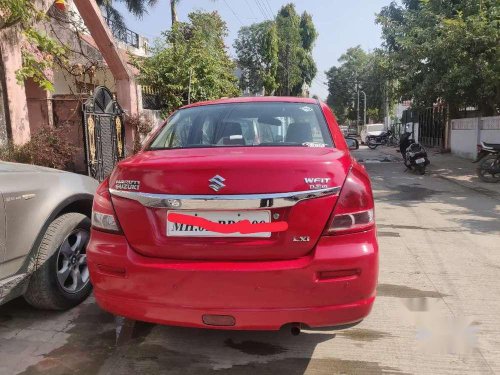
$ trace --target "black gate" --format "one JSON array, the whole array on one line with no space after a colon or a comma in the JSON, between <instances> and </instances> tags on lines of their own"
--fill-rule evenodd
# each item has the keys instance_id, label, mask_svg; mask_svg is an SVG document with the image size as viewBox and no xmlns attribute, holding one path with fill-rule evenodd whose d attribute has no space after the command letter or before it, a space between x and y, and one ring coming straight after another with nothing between
<instances>
[{"instance_id":1,"label":"black gate","mask_svg":"<svg viewBox=\"0 0 500 375\"><path fill-rule=\"evenodd\" d=\"M445 131L447 116L446 106L439 105L441 106L436 106L417 111L415 110L407 110L403 112L402 121L403 124L414 123L418 123L418 141L425 146L430 147L444 147Z\"/></svg>"},{"instance_id":2,"label":"black gate","mask_svg":"<svg viewBox=\"0 0 500 375\"><path fill-rule=\"evenodd\" d=\"M86 163L88 168L88 175L100 181L104 180L110 174L117 162L125 156L125 130L123 120L123 111L109 90L106 87L100 86L95 89L93 94L83 105Z\"/></svg>"}]
</instances>

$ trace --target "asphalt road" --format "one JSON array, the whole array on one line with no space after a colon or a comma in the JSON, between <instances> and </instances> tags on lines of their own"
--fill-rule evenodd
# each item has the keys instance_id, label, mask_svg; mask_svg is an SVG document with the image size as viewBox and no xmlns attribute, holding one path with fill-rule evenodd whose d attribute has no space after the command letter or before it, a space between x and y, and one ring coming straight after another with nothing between
<instances>
[{"instance_id":1,"label":"asphalt road","mask_svg":"<svg viewBox=\"0 0 500 375\"><path fill-rule=\"evenodd\" d=\"M500 372L500 202L496 196L462 186L434 175L419 176L405 172L400 162L377 151L362 149L355 154L365 161L373 182L376 199L381 262L378 296L372 314L356 327L343 331L305 331L296 338L285 332L228 332L156 326L144 323L117 325L113 317L99 309L91 299L71 311L63 313L43 312L32 309L19 299L0 307L0 374L235 374L491 374ZM116 343L116 327L120 328L119 343Z\"/></svg>"}]
</instances>

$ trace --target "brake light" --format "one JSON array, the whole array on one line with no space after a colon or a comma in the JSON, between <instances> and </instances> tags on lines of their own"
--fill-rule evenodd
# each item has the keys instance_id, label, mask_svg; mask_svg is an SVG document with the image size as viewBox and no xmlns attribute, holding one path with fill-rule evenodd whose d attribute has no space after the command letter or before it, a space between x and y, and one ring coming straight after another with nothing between
<instances>
[{"instance_id":1,"label":"brake light","mask_svg":"<svg viewBox=\"0 0 500 375\"><path fill-rule=\"evenodd\" d=\"M92 227L95 229L109 232L122 233L117 219L114 210L111 200L111 196L109 192L109 186L108 179L105 179L98 187L94 197L92 212Z\"/></svg>"},{"instance_id":2,"label":"brake light","mask_svg":"<svg viewBox=\"0 0 500 375\"><path fill-rule=\"evenodd\" d=\"M323 234L328 235L340 234L364 231L374 226L374 204L370 180L366 174L359 167L355 165L349 173L343 186L331 219Z\"/></svg>"}]
</instances>

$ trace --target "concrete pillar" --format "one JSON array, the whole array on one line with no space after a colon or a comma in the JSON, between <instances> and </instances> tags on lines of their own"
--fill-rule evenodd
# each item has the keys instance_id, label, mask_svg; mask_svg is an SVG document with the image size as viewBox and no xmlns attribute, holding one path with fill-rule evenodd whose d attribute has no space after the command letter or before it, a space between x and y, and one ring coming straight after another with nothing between
<instances>
[{"instance_id":1,"label":"concrete pillar","mask_svg":"<svg viewBox=\"0 0 500 375\"><path fill-rule=\"evenodd\" d=\"M86 26L105 60L116 82L117 101L122 107L128 115L133 115L138 113L137 97L136 86L133 74L130 70L106 24L95 1L91 0L73 0ZM132 129L126 128L126 144L128 154L133 148L133 139L134 135Z\"/></svg>"},{"instance_id":2,"label":"concrete pillar","mask_svg":"<svg viewBox=\"0 0 500 375\"><path fill-rule=\"evenodd\" d=\"M120 79L116 81L116 90L117 100L120 105L127 115L134 115L138 113L137 88L135 81L131 76L129 79ZM127 126L125 128L125 135L126 153L127 155L132 154L133 150L134 142L134 137L135 135L133 129Z\"/></svg>"},{"instance_id":3,"label":"concrete pillar","mask_svg":"<svg viewBox=\"0 0 500 375\"><path fill-rule=\"evenodd\" d=\"M6 100L4 101L7 105L6 114L9 120L7 126L7 131L11 136L12 142L17 145L21 145L30 140L30 131L26 96L24 86L18 84L16 77L16 71L22 67L22 57L20 45L21 39L21 35L17 27L12 27L0 31L0 53L3 63L4 82L5 84L3 94Z\"/></svg>"}]
</instances>

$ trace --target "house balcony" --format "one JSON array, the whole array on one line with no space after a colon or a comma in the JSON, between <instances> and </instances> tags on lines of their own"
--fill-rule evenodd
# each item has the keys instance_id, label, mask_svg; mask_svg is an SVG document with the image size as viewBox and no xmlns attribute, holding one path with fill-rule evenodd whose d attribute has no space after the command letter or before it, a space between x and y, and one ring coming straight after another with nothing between
<instances>
[{"instance_id":1,"label":"house balcony","mask_svg":"<svg viewBox=\"0 0 500 375\"><path fill-rule=\"evenodd\" d=\"M148 39L129 29L125 27L121 27L117 25L114 21L104 16L104 19L108 26L114 38L128 50L134 54L139 55L146 55L148 52ZM130 47L135 50L130 51Z\"/></svg>"}]
</instances>

